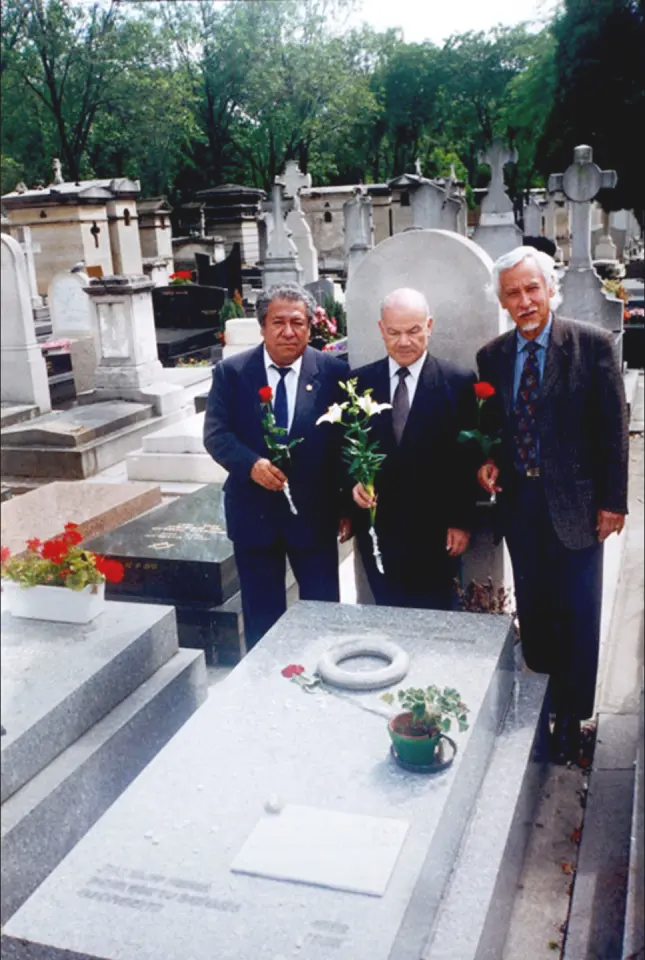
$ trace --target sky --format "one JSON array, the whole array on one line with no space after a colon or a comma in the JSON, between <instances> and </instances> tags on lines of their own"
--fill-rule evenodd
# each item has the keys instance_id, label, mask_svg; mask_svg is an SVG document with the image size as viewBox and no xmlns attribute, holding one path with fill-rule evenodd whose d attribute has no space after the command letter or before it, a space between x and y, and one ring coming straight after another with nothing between
<instances>
[{"instance_id":1,"label":"sky","mask_svg":"<svg viewBox=\"0 0 645 960\"><path fill-rule=\"evenodd\" d=\"M452 34L470 31L485 31L497 25L512 26L524 21L539 21L550 17L557 5L557 0L398 0L363 0L362 10L352 15L349 24L353 26L365 21L378 31L397 26L402 29L405 42L421 42L427 39L439 45Z\"/></svg>"}]
</instances>

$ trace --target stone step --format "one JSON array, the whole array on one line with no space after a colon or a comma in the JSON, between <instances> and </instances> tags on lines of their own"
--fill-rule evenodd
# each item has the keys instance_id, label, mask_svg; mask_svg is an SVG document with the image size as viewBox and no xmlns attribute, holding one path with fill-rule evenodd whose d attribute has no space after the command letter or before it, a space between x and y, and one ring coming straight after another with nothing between
<instances>
[{"instance_id":1,"label":"stone step","mask_svg":"<svg viewBox=\"0 0 645 960\"><path fill-rule=\"evenodd\" d=\"M39 416L39 409L36 405L6 404L3 403L1 408L0 421L0 426L2 430L8 427L34 419Z\"/></svg>"},{"instance_id":2,"label":"stone step","mask_svg":"<svg viewBox=\"0 0 645 960\"><path fill-rule=\"evenodd\" d=\"M499 960L502 956L534 811L546 768L544 761L548 718L545 711L546 677L539 675L523 675L514 693L510 708L498 737L473 814L464 836L464 841L434 928L419 960Z\"/></svg>"},{"instance_id":3,"label":"stone step","mask_svg":"<svg viewBox=\"0 0 645 960\"><path fill-rule=\"evenodd\" d=\"M151 431L181 419L185 416L184 410L179 410L160 417L151 416L152 407L145 405L148 412L147 418L120 429L116 429L82 444L65 448L39 444L27 445L14 445L2 431L2 475L16 477L34 477L52 479L85 479L123 460L127 454L140 447L143 437Z\"/></svg>"},{"instance_id":4,"label":"stone step","mask_svg":"<svg viewBox=\"0 0 645 960\"><path fill-rule=\"evenodd\" d=\"M643 700L641 695L639 742L636 761L632 819L630 835L630 846L627 893L624 924L623 957L637 957L645 942L645 824L644 729Z\"/></svg>"},{"instance_id":5,"label":"stone step","mask_svg":"<svg viewBox=\"0 0 645 960\"><path fill-rule=\"evenodd\" d=\"M147 679L176 653L178 645L174 610L169 606L132 605L108 600L104 613L88 624L80 625L15 618L2 611L2 722L7 731L1 742L2 768L0 797L3 802L33 777Z\"/></svg>"},{"instance_id":6,"label":"stone step","mask_svg":"<svg viewBox=\"0 0 645 960\"><path fill-rule=\"evenodd\" d=\"M142 449L128 455L126 461L127 475L129 480L145 480L163 483L175 482L196 483L224 483L228 475L227 471L217 463L206 452L196 453L159 453L147 452Z\"/></svg>"},{"instance_id":7,"label":"stone step","mask_svg":"<svg viewBox=\"0 0 645 960\"><path fill-rule=\"evenodd\" d=\"M2 923L14 913L203 702L207 693L205 666L202 653L180 649L133 692L2 805Z\"/></svg>"}]
</instances>

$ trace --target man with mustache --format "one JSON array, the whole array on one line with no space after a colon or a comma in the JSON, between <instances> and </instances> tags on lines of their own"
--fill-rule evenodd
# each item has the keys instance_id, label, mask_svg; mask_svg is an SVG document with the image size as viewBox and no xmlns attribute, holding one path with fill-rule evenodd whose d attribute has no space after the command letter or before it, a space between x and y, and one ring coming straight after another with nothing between
<instances>
[{"instance_id":1,"label":"man with mustache","mask_svg":"<svg viewBox=\"0 0 645 960\"><path fill-rule=\"evenodd\" d=\"M523 653L529 669L550 674L550 705L555 717L552 746L555 762L577 761L580 743L580 721L593 715L599 646L604 541L612 532L621 533L627 508L628 425L622 378L611 336L596 327L554 315L558 302L552 257L531 247L519 247L495 261L493 276L500 303L514 321L515 329L496 338L480 350L477 359L481 379L489 382L497 392L483 410L490 418L489 428L500 431L502 442L492 460L482 465L477 478L486 491L498 493L498 538L505 537L511 555Z\"/></svg>"}]
</instances>

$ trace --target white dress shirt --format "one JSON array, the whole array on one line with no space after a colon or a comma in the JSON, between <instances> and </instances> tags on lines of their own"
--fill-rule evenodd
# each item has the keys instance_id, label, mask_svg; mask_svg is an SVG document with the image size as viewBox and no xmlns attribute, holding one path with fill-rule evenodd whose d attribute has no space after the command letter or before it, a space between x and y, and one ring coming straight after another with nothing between
<instances>
[{"instance_id":1,"label":"white dress shirt","mask_svg":"<svg viewBox=\"0 0 645 960\"><path fill-rule=\"evenodd\" d=\"M402 380L408 392L410 409L411 408L420 375L428 353L424 352L424 354L408 367L408 376ZM400 366L390 355L388 358L390 381L390 402L393 403L394 399L394 394L399 382L399 378L397 374Z\"/></svg>"},{"instance_id":2,"label":"white dress shirt","mask_svg":"<svg viewBox=\"0 0 645 960\"><path fill-rule=\"evenodd\" d=\"M294 416L298 384L302 362L302 355L288 367L289 371L284 378L287 399L288 411L288 429L290 432L292 425ZM267 378L267 383L271 388L273 392L273 406L275 402L276 389L281 378L279 373L277 367L272 360L265 346L263 349L265 367Z\"/></svg>"}]
</instances>

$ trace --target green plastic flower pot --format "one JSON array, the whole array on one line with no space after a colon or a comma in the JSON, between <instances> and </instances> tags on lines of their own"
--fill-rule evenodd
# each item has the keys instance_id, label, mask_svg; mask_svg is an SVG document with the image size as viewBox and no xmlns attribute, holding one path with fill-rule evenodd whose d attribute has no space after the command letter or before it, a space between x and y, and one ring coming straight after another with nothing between
<instances>
[{"instance_id":1,"label":"green plastic flower pot","mask_svg":"<svg viewBox=\"0 0 645 960\"><path fill-rule=\"evenodd\" d=\"M395 751L402 762L409 765L426 767L431 765L435 762L437 749L440 742L441 732L438 728L432 735L413 735L408 732L412 716L412 712L406 712L393 717L388 724L388 729Z\"/></svg>"}]
</instances>

